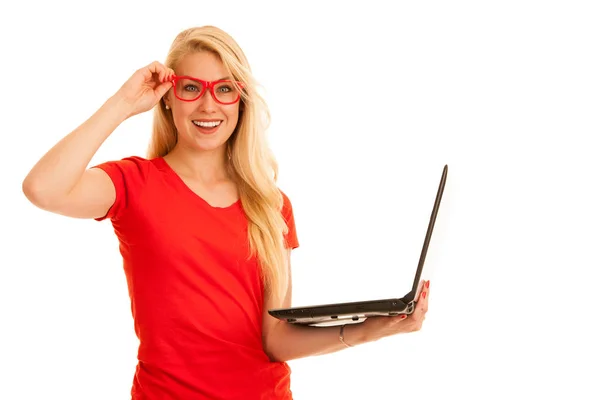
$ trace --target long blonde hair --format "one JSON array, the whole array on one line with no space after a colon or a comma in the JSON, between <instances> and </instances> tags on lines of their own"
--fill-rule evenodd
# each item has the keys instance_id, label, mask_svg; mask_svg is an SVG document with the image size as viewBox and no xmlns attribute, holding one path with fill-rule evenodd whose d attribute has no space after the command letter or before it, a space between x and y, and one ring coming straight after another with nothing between
<instances>
[{"instance_id":1,"label":"long blonde hair","mask_svg":"<svg viewBox=\"0 0 600 400\"><path fill-rule=\"evenodd\" d=\"M182 31L175 39L169 50L165 66L174 69L183 56L191 53L205 51L213 53L220 59L228 73L233 79L245 83L240 102L240 114L237 126L227 143L227 151L230 155L229 170L237 186L242 206L248 220L249 257L257 256L266 293L278 302L282 300L290 278L286 264L286 253L284 243L284 235L289 231L282 215L283 197L276 183L278 175L278 165L267 143L266 132L270 123L270 113L265 101L257 91L258 84L254 79L249 64L243 51L232 37L220 29L213 26L203 26ZM167 112L162 99L154 110L152 136L147 157L152 158L164 156L172 150L177 142L177 131L171 114Z\"/></svg>"}]
</instances>

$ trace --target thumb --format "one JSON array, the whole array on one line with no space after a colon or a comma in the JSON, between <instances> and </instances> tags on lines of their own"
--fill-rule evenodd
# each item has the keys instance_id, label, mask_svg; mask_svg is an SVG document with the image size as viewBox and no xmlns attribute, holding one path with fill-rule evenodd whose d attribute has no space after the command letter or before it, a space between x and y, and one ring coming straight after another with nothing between
<instances>
[{"instance_id":1,"label":"thumb","mask_svg":"<svg viewBox=\"0 0 600 400\"><path fill-rule=\"evenodd\" d=\"M170 81L160 84L155 90L155 93L160 97L162 98L168 91L173 85L174 84Z\"/></svg>"}]
</instances>

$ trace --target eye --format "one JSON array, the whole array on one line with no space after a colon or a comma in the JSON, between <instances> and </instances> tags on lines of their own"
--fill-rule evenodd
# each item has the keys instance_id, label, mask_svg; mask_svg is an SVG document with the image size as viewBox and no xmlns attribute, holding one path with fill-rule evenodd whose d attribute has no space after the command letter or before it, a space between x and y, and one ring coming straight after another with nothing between
<instances>
[{"instance_id":1,"label":"eye","mask_svg":"<svg viewBox=\"0 0 600 400\"><path fill-rule=\"evenodd\" d=\"M184 86L184 90L187 91L193 92L194 91L199 91L199 89L196 85L188 84Z\"/></svg>"},{"instance_id":2,"label":"eye","mask_svg":"<svg viewBox=\"0 0 600 400\"><path fill-rule=\"evenodd\" d=\"M232 91L232 89L231 87L226 85L222 85L217 88L218 91L222 93L227 93L231 91Z\"/></svg>"}]
</instances>

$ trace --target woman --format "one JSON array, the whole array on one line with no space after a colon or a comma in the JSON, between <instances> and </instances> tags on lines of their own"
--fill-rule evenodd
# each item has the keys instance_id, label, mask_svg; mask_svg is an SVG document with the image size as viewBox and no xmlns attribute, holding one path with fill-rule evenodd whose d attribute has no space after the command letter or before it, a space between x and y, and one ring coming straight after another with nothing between
<instances>
[{"instance_id":1,"label":"woman","mask_svg":"<svg viewBox=\"0 0 600 400\"><path fill-rule=\"evenodd\" d=\"M265 133L269 119L268 108L258 93L244 52L230 36L216 27L207 26L183 31L175 38L165 64L155 62L137 71L96 113L52 148L36 164L23 182L23 191L31 202L42 209L67 216L100 220L111 219L124 262L136 333L140 340L138 362L132 388L132 399L291 399L289 360L333 352L402 332L419 330L427 310L429 284L425 285L417 310L409 317L372 318L346 327L301 327L276 320L267 313L269 309L291 307L290 251L298 245L291 202L276 184L278 167L268 148ZM107 138L125 119L154 108L154 123L148 158L130 157L87 168L92 157Z\"/></svg>"}]
</instances>

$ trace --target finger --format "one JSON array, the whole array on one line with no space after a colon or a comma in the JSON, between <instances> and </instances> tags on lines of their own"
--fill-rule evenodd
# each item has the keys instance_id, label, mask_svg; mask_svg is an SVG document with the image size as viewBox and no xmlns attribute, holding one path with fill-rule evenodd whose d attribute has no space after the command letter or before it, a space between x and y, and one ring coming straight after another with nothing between
<instances>
[{"instance_id":1,"label":"finger","mask_svg":"<svg viewBox=\"0 0 600 400\"><path fill-rule=\"evenodd\" d=\"M158 86L155 90L155 93L161 98L165 95L172 86L172 82L170 81L166 81Z\"/></svg>"},{"instance_id":2,"label":"finger","mask_svg":"<svg viewBox=\"0 0 600 400\"><path fill-rule=\"evenodd\" d=\"M164 68L164 72L162 77L162 81L164 82L171 81L174 74L173 70L169 68L165 67Z\"/></svg>"},{"instance_id":3,"label":"finger","mask_svg":"<svg viewBox=\"0 0 600 400\"><path fill-rule=\"evenodd\" d=\"M401 314L403 315L399 315L393 318L393 322L395 323L399 323L406 320L407 319L407 315L405 314Z\"/></svg>"},{"instance_id":4,"label":"finger","mask_svg":"<svg viewBox=\"0 0 600 400\"><path fill-rule=\"evenodd\" d=\"M149 64L144 68L145 75L150 77L155 73L156 73L157 68L155 64L155 62L153 62Z\"/></svg>"},{"instance_id":5,"label":"finger","mask_svg":"<svg viewBox=\"0 0 600 400\"><path fill-rule=\"evenodd\" d=\"M153 73L157 73L161 70L164 70L164 66L159 62L157 61L155 61L151 63L146 67Z\"/></svg>"},{"instance_id":6,"label":"finger","mask_svg":"<svg viewBox=\"0 0 600 400\"><path fill-rule=\"evenodd\" d=\"M162 81L164 82L171 81L173 80L174 72L171 68L164 67L164 73L162 77Z\"/></svg>"},{"instance_id":7,"label":"finger","mask_svg":"<svg viewBox=\"0 0 600 400\"><path fill-rule=\"evenodd\" d=\"M417 302L419 302L423 300L424 298L424 294L426 291L426 287L427 281L422 280L419 286L419 294L416 299Z\"/></svg>"},{"instance_id":8,"label":"finger","mask_svg":"<svg viewBox=\"0 0 600 400\"><path fill-rule=\"evenodd\" d=\"M428 307L430 298L430 289L427 289L426 293L425 291L425 297L421 303L421 306L423 310L423 313L425 313L428 311Z\"/></svg>"},{"instance_id":9,"label":"finger","mask_svg":"<svg viewBox=\"0 0 600 400\"><path fill-rule=\"evenodd\" d=\"M424 291L421 295L419 301L416 306L415 312L412 314L415 314L415 319L421 319L423 315L427 313L428 309L428 307L429 293Z\"/></svg>"},{"instance_id":10,"label":"finger","mask_svg":"<svg viewBox=\"0 0 600 400\"><path fill-rule=\"evenodd\" d=\"M149 67L150 66L145 66L147 67L144 67L139 70L138 71L139 74L140 72L144 80L144 81L148 82L147 81L151 80L153 73Z\"/></svg>"},{"instance_id":11,"label":"finger","mask_svg":"<svg viewBox=\"0 0 600 400\"><path fill-rule=\"evenodd\" d=\"M426 299L429 295L429 293L430 281L425 281L425 282L422 287L421 294L421 299Z\"/></svg>"},{"instance_id":12,"label":"finger","mask_svg":"<svg viewBox=\"0 0 600 400\"><path fill-rule=\"evenodd\" d=\"M164 82L164 79L166 75L166 72L167 68L161 63L157 61L153 62L147 66L147 68L151 73L152 74L157 74L159 82Z\"/></svg>"},{"instance_id":13,"label":"finger","mask_svg":"<svg viewBox=\"0 0 600 400\"><path fill-rule=\"evenodd\" d=\"M168 73L168 69L165 67L161 65L162 66L158 69L160 70L159 76L159 80L161 83L167 81Z\"/></svg>"}]
</instances>

